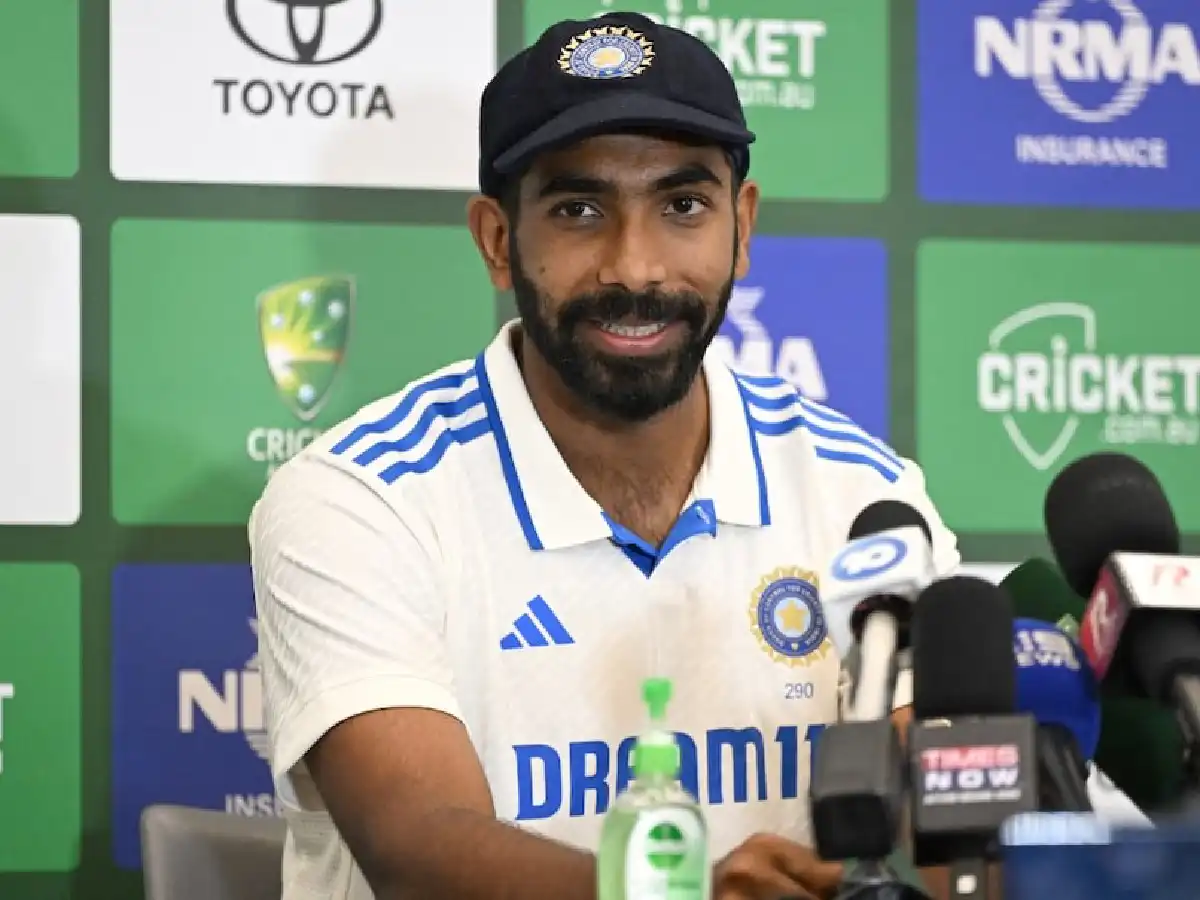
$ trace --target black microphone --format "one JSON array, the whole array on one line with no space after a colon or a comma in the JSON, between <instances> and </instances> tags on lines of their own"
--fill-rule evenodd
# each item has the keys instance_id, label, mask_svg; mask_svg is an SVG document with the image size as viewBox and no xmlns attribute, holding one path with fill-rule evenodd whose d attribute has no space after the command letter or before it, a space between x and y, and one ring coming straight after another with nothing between
<instances>
[{"instance_id":1,"label":"black microphone","mask_svg":"<svg viewBox=\"0 0 1200 900\"><path fill-rule=\"evenodd\" d=\"M918 598L912 623L914 718L908 738L914 861L918 866L949 866L951 897L984 898L988 896L987 864L999 858L999 829L1011 815L1037 810L1038 792L1036 721L1028 714L1016 714L1016 675L1013 654L1013 614L1011 598L1001 589L981 579L959 575L932 583Z\"/></svg>"},{"instance_id":2,"label":"black microphone","mask_svg":"<svg viewBox=\"0 0 1200 900\"><path fill-rule=\"evenodd\" d=\"M1192 764L1192 782L1199 780L1194 766L1200 758L1200 559L1179 556L1180 533L1170 504L1157 478L1142 463L1122 453L1097 453L1072 462L1053 480L1044 503L1047 534L1064 577L1078 593L1090 597L1080 627L1079 642L1105 693L1151 698L1175 710Z\"/></svg>"}]
</instances>

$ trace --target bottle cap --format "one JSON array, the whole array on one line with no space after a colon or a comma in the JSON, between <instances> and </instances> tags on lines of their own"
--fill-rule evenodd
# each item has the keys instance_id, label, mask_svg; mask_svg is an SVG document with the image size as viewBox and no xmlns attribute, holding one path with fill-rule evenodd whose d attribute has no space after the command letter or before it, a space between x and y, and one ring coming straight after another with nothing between
<instances>
[{"instance_id":1,"label":"bottle cap","mask_svg":"<svg viewBox=\"0 0 1200 900\"><path fill-rule=\"evenodd\" d=\"M648 708L650 723L650 729L639 738L634 750L634 773L637 778L657 775L676 778L680 768L680 751L674 737L665 727L666 708L671 696L672 688L670 680L663 678L651 678L644 681L643 696Z\"/></svg>"}]
</instances>

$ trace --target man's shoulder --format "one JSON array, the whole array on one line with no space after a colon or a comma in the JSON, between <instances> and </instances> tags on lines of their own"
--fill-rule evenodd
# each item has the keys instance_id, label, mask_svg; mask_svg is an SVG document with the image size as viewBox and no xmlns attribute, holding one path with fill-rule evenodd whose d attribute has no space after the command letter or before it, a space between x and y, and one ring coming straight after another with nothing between
<instances>
[{"instance_id":1,"label":"man's shoulder","mask_svg":"<svg viewBox=\"0 0 1200 900\"><path fill-rule=\"evenodd\" d=\"M735 373L742 391L751 432L755 433L769 489L776 491L781 503L794 502L799 508L823 507L825 524L835 544L844 541L853 520L866 506L881 500L898 500L915 508L930 526L938 572L946 573L956 569L960 561L956 540L943 522L927 492L924 474L917 463L898 454L894 449L842 412L804 397L784 379L772 376L753 376Z\"/></svg>"},{"instance_id":2,"label":"man's shoulder","mask_svg":"<svg viewBox=\"0 0 1200 900\"><path fill-rule=\"evenodd\" d=\"M455 465L456 451L491 432L491 423L475 360L460 360L409 383L396 392L369 403L329 429L280 469L272 479L318 469L329 471L329 480L355 481L386 499L397 496L393 486L427 480L429 475L443 474Z\"/></svg>"},{"instance_id":3,"label":"man's shoulder","mask_svg":"<svg viewBox=\"0 0 1200 900\"><path fill-rule=\"evenodd\" d=\"M840 480L863 481L869 485L896 482L910 465L886 443L841 411L803 396L791 383L778 376L751 375L732 370L746 405L749 427L760 442L783 444L787 458L794 461L796 453L806 457L815 471Z\"/></svg>"}]
</instances>

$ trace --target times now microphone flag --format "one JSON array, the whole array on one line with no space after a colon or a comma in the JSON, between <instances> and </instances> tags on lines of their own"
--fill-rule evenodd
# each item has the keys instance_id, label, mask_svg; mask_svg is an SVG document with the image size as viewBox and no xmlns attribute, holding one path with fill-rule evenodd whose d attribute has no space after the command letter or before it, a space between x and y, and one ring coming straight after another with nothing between
<instances>
[{"instance_id":1,"label":"times now microphone flag","mask_svg":"<svg viewBox=\"0 0 1200 900\"><path fill-rule=\"evenodd\" d=\"M924 749L920 755L924 789L922 803L926 805L1011 800L1019 798L1021 791L1019 784L1021 756L1019 747L1015 744L958 746Z\"/></svg>"},{"instance_id":2,"label":"times now microphone flag","mask_svg":"<svg viewBox=\"0 0 1200 900\"><path fill-rule=\"evenodd\" d=\"M1105 564L1090 600L1080 631L1080 644L1098 679L1103 679L1112 663L1122 631L1132 613L1138 609L1177 610L1200 609L1200 558L1150 554L1116 553Z\"/></svg>"}]
</instances>

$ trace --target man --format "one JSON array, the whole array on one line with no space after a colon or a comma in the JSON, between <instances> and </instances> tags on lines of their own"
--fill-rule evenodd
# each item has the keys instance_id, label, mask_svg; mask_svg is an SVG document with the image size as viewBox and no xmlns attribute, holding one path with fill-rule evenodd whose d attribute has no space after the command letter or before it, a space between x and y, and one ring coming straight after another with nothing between
<instances>
[{"instance_id":1,"label":"man","mask_svg":"<svg viewBox=\"0 0 1200 900\"><path fill-rule=\"evenodd\" d=\"M839 661L827 637L817 578L864 506L889 496L919 508L932 528L938 570L957 566L955 543L927 499L920 471L838 413L802 399L781 379L736 376L706 354L737 279L745 274L760 192L748 179L750 134L728 70L702 42L636 15L612 14L590 22L560 22L501 69L481 99L481 195L468 206L470 228L495 287L514 290L520 314L476 360L455 363L365 408L275 473L250 523L273 772L288 809L285 898L560 899L594 895L594 851L604 810L628 780L631 740L645 724L639 684L653 673L675 680L670 722L681 734L684 782L705 802L721 899L830 896L842 871L811 852L806 796L812 743L838 715Z\"/></svg>"}]
</instances>

